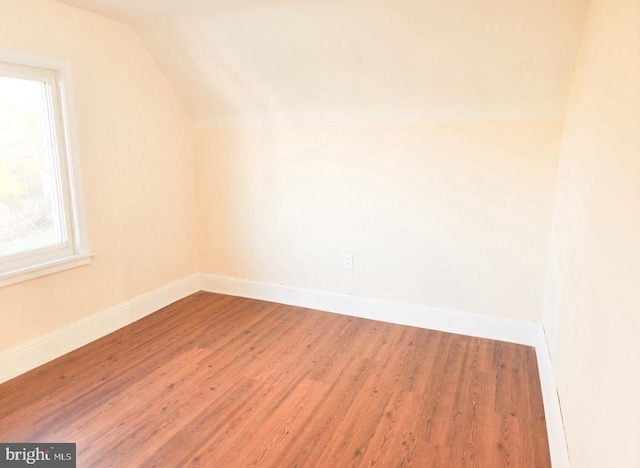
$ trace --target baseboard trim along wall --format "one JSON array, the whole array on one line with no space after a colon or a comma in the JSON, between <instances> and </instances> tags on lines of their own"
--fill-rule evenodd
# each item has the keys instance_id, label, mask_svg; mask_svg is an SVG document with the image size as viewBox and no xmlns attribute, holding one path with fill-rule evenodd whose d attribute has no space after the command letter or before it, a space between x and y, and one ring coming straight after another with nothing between
<instances>
[{"instance_id":1,"label":"baseboard trim along wall","mask_svg":"<svg viewBox=\"0 0 640 468\"><path fill-rule=\"evenodd\" d=\"M139 296L118 305L96 313L88 317L1 353L0 354L0 383L6 381L111 333L148 315L174 302L200 290L199 275L196 274Z\"/></svg>"},{"instance_id":2,"label":"baseboard trim along wall","mask_svg":"<svg viewBox=\"0 0 640 468\"><path fill-rule=\"evenodd\" d=\"M140 319L174 302L200 290L285 304L387 322L521 344L535 347L539 370L552 463L553 468L570 468L563 424L551 361L543 327L537 322L447 310L373 298L258 282L211 274L193 275L110 308L0 354L0 383L17 376Z\"/></svg>"},{"instance_id":3,"label":"baseboard trim along wall","mask_svg":"<svg viewBox=\"0 0 640 468\"><path fill-rule=\"evenodd\" d=\"M441 309L347 294L333 293L309 289L257 282L216 275L204 274L200 276L203 291L213 292L280 303L404 325L504 341L532 346L536 346L539 335L538 323L531 321L519 320Z\"/></svg>"},{"instance_id":4,"label":"baseboard trim along wall","mask_svg":"<svg viewBox=\"0 0 640 468\"><path fill-rule=\"evenodd\" d=\"M553 370L552 363L545 332L543 327L539 324L539 334L538 341L535 347L542 393L551 459L553 468L570 468L570 461L559 397Z\"/></svg>"},{"instance_id":5,"label":"baseboard trim along wall","mask_svg":"<svg viewBox=\"0 0 640 468\"><path fill-rule=\"evenodd\" d=\"M218 275L204 274L201 277L201 286L204 291L262 300L393 323L515 343L535 347L543 398L551 459L553 468L570 468L564 429L551 361L544 330L541 324L537 322L440 309L347 294L334 293L295 287L251 281Z\"/></svg>"}]
</instances>

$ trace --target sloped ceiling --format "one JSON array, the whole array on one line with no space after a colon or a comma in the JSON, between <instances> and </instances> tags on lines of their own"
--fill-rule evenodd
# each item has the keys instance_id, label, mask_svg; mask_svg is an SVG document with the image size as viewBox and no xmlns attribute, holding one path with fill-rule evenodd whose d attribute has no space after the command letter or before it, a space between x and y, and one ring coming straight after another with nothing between
<instances>
[{"instance_id":1,"label":"sloped ceiling","mask_svg":"<svg viewBox=\"0 0 640 468\"><path fill-rule=\"evenodd\" d=\"M378 123L562 118L581 32L586 0L179 0L64 0L68 3L131 23L140 33L157 61L184 100L199 127L374 124Z\"/></svg>"}]
</instances>

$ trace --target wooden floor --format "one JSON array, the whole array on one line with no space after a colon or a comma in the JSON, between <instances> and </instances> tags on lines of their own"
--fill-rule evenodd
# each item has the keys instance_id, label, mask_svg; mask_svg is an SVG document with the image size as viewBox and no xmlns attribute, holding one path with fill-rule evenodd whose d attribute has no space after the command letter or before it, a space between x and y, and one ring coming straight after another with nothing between
<instances>
[{"instance_id":1,"label":"wooden floor","mask_svg":"<svg viewBox=\"0 0 640 468\"><path fill-rule=\"evenodd\" d=\"M535 353L529 347L378 322L271 303L201 292L182 300L142 320L0 386L0 442L77 442L78 467L186 467L290 467L405 466L453 468L462 467L550 467L550 461Z\"/></svg>"}]
</instances>

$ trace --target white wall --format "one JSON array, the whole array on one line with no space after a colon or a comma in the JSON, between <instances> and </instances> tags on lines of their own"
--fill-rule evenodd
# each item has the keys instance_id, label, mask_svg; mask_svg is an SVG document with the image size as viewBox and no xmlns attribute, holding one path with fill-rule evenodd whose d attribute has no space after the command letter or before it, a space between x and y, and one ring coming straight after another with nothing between
<instances>
[{"instance_id":1,"label":"white wall","mask_svg":"<svg viewBox=\"0 0 640 468\"><path fill-rule=\"evenodd\" d=\"M563 116L586 0L446 0L309 0L287 1L242 0L137 2L118 0L67 0L127 18L137 27L154 56L184 98L198 128L264 126L330 126L490 120L557 119Z\"/></svg>"},{"instance_id":2,"label":"white wall","mask_svg":"<svg viewBox=\"0 0 640 468\"><path fill-rule=\"evenodd\" d=\"M195 217L194 167L192 121L179 98L160 71L137 34L132 28L104 17L48 0L0 0L0 46L70 60L74 80L80 154L87 211L90 248L96 254L93 264L6 287L0 288L0 352L79 320L92 314L197 272Z\"/></svg>"},{"instance_id":3,"label":"white wall","mask_svg":"<svg viewBox=\"0 0 640 468\"><path fill-rule=\"evenodd\" d=\"M0 0L3 23L0 46L68 59L73 67L79 133L91 248L97 253L94 262L88 266L0 289L0 309L5 313L0 352L197 271L199 253L203 272L416 303L422 305L517 318L540 319L544 278L544 256L547 246L561 126L559 119L536 120L536 115L558 114L562 84L544 83L544 112L529 101L516 111L517 120L497 120L491 100L474 88L467 108L477 121L406 124L395 106L389 106L392 124L368 125L378 95L392 95L404 85L386 80L355 109L358 124L341 122L342 126L270 127L229 130L197 130L197 196L195 190L192 121L175 92L162 75L135 31L122 23L48 0ZM391 41L369 66L391 68L398 57L390 51L397 42ZM306 114L305 125L327 116L307 101L303 108L288 109ZM558 59L571 54L575 33L552 28L564 41ZM470 54L475 48L459 36L445 47L452 53ZM361 67L356 61L347 69L327 67L337 84L344 74L357 75ZM556 20L576 26L569 13L579 11L580 0L564 8ZM355 270L348 272L339 267L340 255L349 252L355 254ZM367 20L383 24L389 10L378 3ZM350 45L337 41L330 44L345 60L353 54ZM454 117L456 106L449 101L435 104L429 112L445 109ZM514 51L510 48L498 62L514 67ZM428 83L422 83L419 100L435 97ZM343 26L357 23L357 10L349 10ZM528 61L546 42L527 45ZM522 37L509 23L500 23L506 34ZM443 83L454 97L461 82ZM399 19L391 16L385 30L397 28ZM287 51L278 59L276 47L274 60L286 62ZM246 19L269 11L258 8ZM550 70L564 75L564 64ZM469 18L479 32L485 27ZM299 24L287 17L287 28ZM518 95L518 83L507 95ZM309 3L307 14L320 6ZM309 91L303 75L299 84ZM418 57L421 49L417 46L411 52Z\"/></svg>"},{"instance_id":4,"label":"white wall","mask_svg":"<svg viewBox=\"0 0 640 468\"><path fill-rule=\"evenodd\" d=\"M469 122L434 124L334 127L197 130L196 135L198 170L201 271L259 281L410 302L428 306L516 318L541 320L547 242L550 230L561 125L560 120L538 121ZM354 270L343 270L339 262L343 253L354 254Z\"/></svg>"},{"instance_id":5,"label":"white wall","mask_svg":"<svg viewBox=\"0 0 640 468\"><path fill-rule=\"evenodd\" d=\"M251 280L376 297L434 307L541 321L545 269L563 115L583 17L585 0L554 1L499 0L495 2L426 0L317 2L224 2L205 6L188 2L182 10L168 13L161 7L89 0L73 0L129 16L186 102L195 120L198 174L199 254L202 272ZM354 254L354 271L340 269L340 255Z\"/></svg>"},{"instance_id":6,"label":"white wall","mask_svg":"<svg viewBox=\"0 0 640 468\"><path fill-rule=\"evenodd\" d=\"M572 466L582 468L627 468L640 466L640 87L640 3L636 0L591 0L567 112L559 168L558 192L549 262L548 284L544 323L549 341L565 421Z\"/></svg>"},{"instance_id":7,"label":"white wall","mask_svg":"<svg viewBox=\"0 0 640 468\"><path fill-rule=\"evenodd\" d=\"M560 120L584 2L532 3L491 11L480 5L483 17L465 14L460 2L437 3L438 16L421 2L402 3L415 12L408 23L390 3L372 3L365 19L353 4L306 3L293 10L277 4L223 9L200 20L192 15L175 20L167 34L166 19L139 21L140 29L201 125L257 125L261 128L197 130L194 145L191 118L132 27L49 0L0 0L0 46L68 59L73 68L90 243L97 256L91 265L0 289L0 352L197 271L515 318L540 320L546 267L545 325L559 389L574 468L640 467L640 206L640 3L636 0L591 0L564 124ZM354 253L354 271L341 269L340 256ZM190 62L181 48L212 60ZM548 260L546 254L554 202L553 225ZM425 36L424 18L434 21Z\"/></svg>"}]
</instances>

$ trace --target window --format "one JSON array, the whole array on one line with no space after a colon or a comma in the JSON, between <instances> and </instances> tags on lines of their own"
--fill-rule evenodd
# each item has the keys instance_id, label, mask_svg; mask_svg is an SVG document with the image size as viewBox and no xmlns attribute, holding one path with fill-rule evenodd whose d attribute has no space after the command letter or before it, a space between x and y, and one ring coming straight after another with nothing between
<instances>
[{"instance_id":1,"label":"window","mask_svg":"<svg viewBox=\"0 0 640 468\"><path fill-rule=\"evenodd\" d=\"M90 259L83 209L77 150L74 140L74 128L71 97L70 68L67 62L13 51L0 50L0 286L88 263Z\"/></svg>"}]
</instances>

